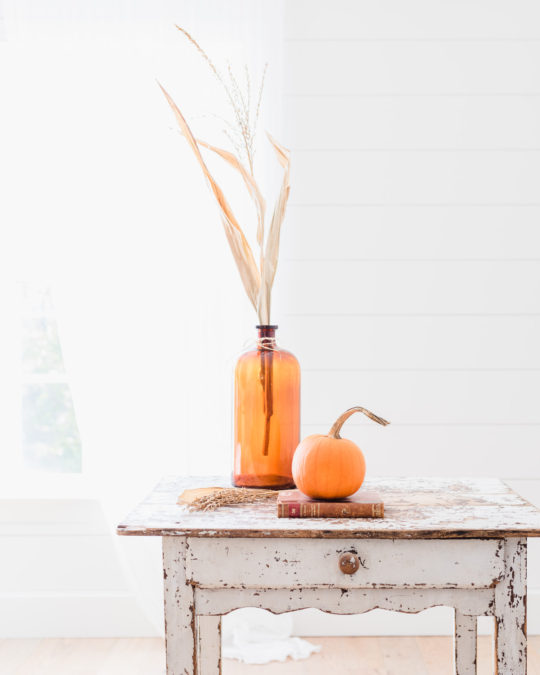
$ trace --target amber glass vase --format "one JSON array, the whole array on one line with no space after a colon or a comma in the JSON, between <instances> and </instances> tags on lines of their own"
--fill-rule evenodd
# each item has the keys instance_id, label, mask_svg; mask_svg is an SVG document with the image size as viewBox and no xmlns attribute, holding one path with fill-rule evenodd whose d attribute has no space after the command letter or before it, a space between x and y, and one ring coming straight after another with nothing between
<instances>
[{"instance_id":1,"label":"amber glass vase","mask_svg":"<svg viewBox=\"0 0 540 675\"><path fill-rule=\"evenodd\" d=\"M300 426L300 366L293 354L277 346L275 334L277 326L257 326L258 335L254 348L242 354L238 359L235 370L234 403L234 454L233 485L241 487L261 487L278 489L294 487L291 465L294 452L299 442Z\"/></svg>"}]
</instances>

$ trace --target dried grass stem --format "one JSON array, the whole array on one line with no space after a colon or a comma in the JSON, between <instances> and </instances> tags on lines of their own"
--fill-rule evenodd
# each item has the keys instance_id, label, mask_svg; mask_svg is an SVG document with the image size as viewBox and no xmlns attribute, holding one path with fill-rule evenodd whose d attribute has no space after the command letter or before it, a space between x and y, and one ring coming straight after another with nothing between
<instances>
[{"instance_id":1,"label":"dried grass stem","mask_svg":"<svg viewBox=\"0 0 540 675\"><path fill-rule=\"evenodd\" d=\"M189 510L209 512L222 507L239 505L244 504L253 504L275 500L277 496L277 492L273 490L267 490L244 488L224 488L207 495L202 496L188 505Z\"/></svg>"},{"instance_id":2,"label":"dried grass stem","mask_svg":"<svg viewBox=\"0 0 540 675\"><path fill-rule=\"evenodd\" d=\"M290 188L290 152L267 134L283 172L281 188L268 227L265 222L266 204L254 176L254 144L257 124L259 119L262 95L267 69L265 64L257 97L255 111L251 110L252 95L249 71L245 67L246 91L245 96L229 64L227 67L227 77L223 76L208 55L190 33L180 26L176 26L200 54L224 89L228 100L233 110L236 126L230 126L225 132L232 144L236 154L196 139L177 105L165 90L160 86L175 115L183 135L187 140L207 180L211 190L219 206L222 223L246 292L258 315L258 324L270 325L271 294L278 261L281 225L284 219ZM201 147L216 153L239 173L255 205L257 216L256 240L259 248L258 265L242 229L220 187L210 172L201 153ZM264 399L264 410L266 422L263 443L263 454L268 455L271 419L273 414L273 354L261 352L261 369L260 373ZM253 499L253 492L249 491L249 500Z\"/></svg>"}]
</instances>

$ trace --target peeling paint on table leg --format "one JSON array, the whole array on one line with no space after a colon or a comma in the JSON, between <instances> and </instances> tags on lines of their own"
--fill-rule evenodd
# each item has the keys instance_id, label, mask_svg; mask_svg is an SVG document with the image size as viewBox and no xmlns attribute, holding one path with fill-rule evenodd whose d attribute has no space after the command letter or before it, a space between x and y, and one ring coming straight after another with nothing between
<instances>
[{"instance_id":1,"label":"peeling paint on table leg","mask_svg":"<svg viewBox=\"0 0 540 675\"><path fill-rule=\"evenodd\" d=\"M456 609L455 614L454 649L454 663L456 675L476 675L477 671L477 617L463 614L460 610Z\"/></svg>"},{"instance_id":2,"label":"peeling paint on table leg","mask_svg":"<svg viewBox=\"0 0 540 675\"><path fill-rule=\"evenodd\" d=\"M495 624L496 675L525 675L527 671L526 597L526 573L527 539L510 538L505 540L505 576L497 586L495 592Z\"/></svg>"},{"instance_id":3,"label":"peeling paint on table leg","mask_svg":"<svg viewBox=\"0 0 540 675\"><path fill-rule=\"evenodd\" d=\"M198 659L199 675L221 675L221 616L201 616L198 617L198 638L199 652Z\"/></svg>"},{"instance_id":4,"label":"peeling paint on table leg","mask_svg":"<svg viewBox=\"0 0 540 675\"><path fill-rule=\"evenodd\" d=\"M163 551L166 649L167 675L197 675L197 653L195 604L193 588L186 578L186 539L182 537L162 537Z\"/></svg>"}]
</instances>

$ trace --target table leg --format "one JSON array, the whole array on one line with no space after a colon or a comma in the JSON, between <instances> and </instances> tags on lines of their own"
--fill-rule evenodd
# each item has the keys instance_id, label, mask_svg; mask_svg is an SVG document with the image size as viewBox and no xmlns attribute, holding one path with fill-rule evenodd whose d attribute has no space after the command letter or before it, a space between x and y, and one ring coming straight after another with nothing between
<instances>
[{"instance_id":1,"label":"table leg","mask_svg":"<svg viewBox=\"0 0 540 675\"><path fill-rule=\"evenodd\" d=\"M199 652L198 663L199 671L198 675L221 675L221 616L198 616L198 648Z\"/></svg>"},{"instance_id":2,"label":"table leg","mask_svg":"<svg viewBox=\"0 0 540 675\"><path fill-rule=\"evenodd\" d=\"M456 675L475 675L477 672L477 620L476 616L470 616L462 614L459 610L455 609L454 655L454 665Z\"/></svg>"},{"instance_id":3,"label":"table leg","mask_svg":"<svg viewBox=\"0 0 540 675\"><path fill-rule=\"evenodd\" d=\"M197 675L196 620L193 588L186 580L186 541L185 537L166 536L162 538L163 552L165 624L167 675Z\"/></svg>"},{"instance_id":4,"label":"table leg","mask_svg":"<svg viewBox=\"0 0 540 675\"><path fill-rule=\"evenodd\" d=\"M527 671L526 601L526 563L527 539L509 538L505 540L505 577L497 584L495 592L495 647L496 653L497 675L525 675Z\"/></svg>"}]
</instances>

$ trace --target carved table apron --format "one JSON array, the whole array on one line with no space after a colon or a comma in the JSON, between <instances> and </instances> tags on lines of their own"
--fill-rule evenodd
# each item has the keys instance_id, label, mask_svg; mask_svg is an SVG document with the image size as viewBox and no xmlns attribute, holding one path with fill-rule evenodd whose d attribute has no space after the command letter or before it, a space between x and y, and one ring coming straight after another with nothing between
<instances>
[{"instance_id":1,"label":"carved table apron","mask_svg":"<svg viewBox=\"0 0 540 675\"><path fill-rule=\"evenodd\" d=\"M458 675L476 674L476 616L494 615L496 628L495 649L498 675L521 675L526 673L526 553L528 536L540 536L540 512L497 479L371 479L365 487L379 492L385 502L385 519L277 519L275 505L236 506L209 513L194 513L176 505L177 496L187 487L228 484L223 478L165 478L141 505L118 526L118 534L163 536L167 668L168 675L217 675L220 671L220 616L240 607L257 607L280 613L311 607L338 614L358 614L377 608L413 613L438 605L455 607L455 670Z\"/></svg>"}]
</instances>

